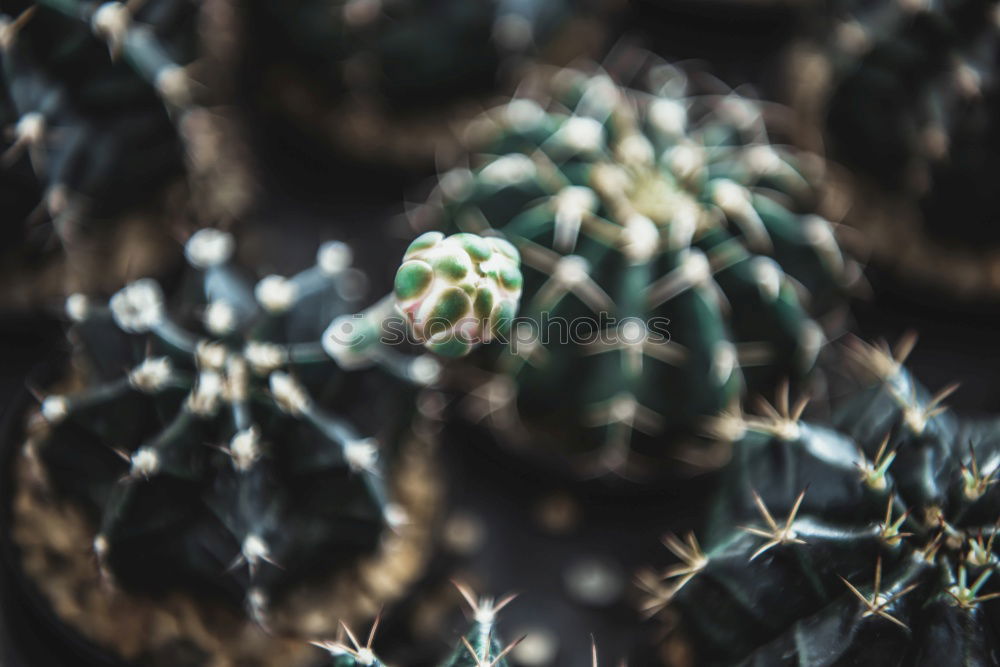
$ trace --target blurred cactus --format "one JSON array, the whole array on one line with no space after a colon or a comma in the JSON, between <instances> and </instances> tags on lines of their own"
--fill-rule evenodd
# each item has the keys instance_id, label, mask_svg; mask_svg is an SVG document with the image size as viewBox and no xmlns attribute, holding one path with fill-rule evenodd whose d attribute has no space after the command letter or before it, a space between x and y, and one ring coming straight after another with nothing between
<instances>
[{"instance_id":1,"label":"blurred cactus","mask_svg":"<svg viewBox=\"0 0 1000 667\"><path fill-rule=\"evenodd\" d=\"M91 27L83 18L68 18L47 7L39 7L4 44L3 63L7 87L18 113L13 146L8 149L7 160L13 159L21 152L27 152L45 190L45 201L58 232L71 237L74 228L92 217L109 217L143 200L162 187L165 180L182 174L182 154L177 135L164 107L153 88L121 58L112 60L107 47L91 34ZM193 7L188 3L152 2L153 7L175 5L177 30L193 33ZM60 10L90 7L81 2L57 3Z\"/></svg>"},{"instance_id":2,"label":"blurred cactus","mask_svg":"<svg viewBox=\"0 0 1000 667\"><path fill-rule=\"evenodd\" d=\"M225 178L212 178L210 186L206 181L226 158L219 155L214 115L202 107L212 96L191 77L192 63L203 54L197 33L202 8L186 0L150 0L140 3L107 2L102 4L72 0L45 0L14 18L3 17L2 59L5 83L17 115L12 131L14 138L4 157L10 164L26 153L44 190L43 201L61 238L71 240L84 223L115 217L130 207L144 206L168 184L182 178L187 170L194 191L202 195L190 213L206 223L228 222L244 205L249 190L245 182L227 183ZM228 166L228 176L239 180L245 177Z\"/></svg>"},{"instance_id":3,"label":"blurred cactus","mask_svg":"<svg viewBox=\"0 0 1000 667\"><path fill-rule=\"evenodd\" d=\"M849 222L865 231L876 262L926 284L971 296L1000 295L1000 227L995 223L1000 211L1000 195L992 182L1000 164L1000 91L997 64L1000 60L1000 5L994 0L905 1L873 3L842 0L830 3L828 20L818 21L814 52L800 51L793 63L799 74L791 89L808 127L821 128L810 142L824 142L830 156L856 173L846 179L855 203Z\"/></svg>"},{"instance_id":4,"label":"blurred cactus","mask_svg":"<svg viewBox=\"0 0 1000 667\"><path fill-rule=\"evenodd\" d=\"M999 595L994 575L998 561L994 546L1000 496L995 481L999 461L997 420L962 420L941 406L954 385L932 396L902 366L914 340L908 339L896 351L859 344L852 348L859 365L876 381L836 407L829 425L800 420L805 401L790 408L786 392L759 417L730 416L718 426L734 440L734 458L724 471L700 546L692 533L685 541L669 535L665 543L680 561L661 576L648 575L642 578L652 595L649 610L655 612L667 605L677 608L699 654L699 664L836 665L990 665L996 652L992 599Z\"/></svg>"},{"instance_id":5,"label":"blurred cactus","mask_svg":"<svg viewBox=\"0 0 1000 667\"><path fill-rule=\"evenodd\" d=\"M169 298L150 278L136 281L115 294L106 308L76 294L66 302L85 385L81 391L45 397L40 410L49 428L31 444L53 490L85 508L99 525L93 547L102 571L127 588L145 591L184 590L205 595L206 590L244 597L249 615L263 623L271 600L296 582L339 571L375 549L386 529L396 530L407 518L391 496L384 460L410 412L407 385L434 382L437 363L384 347L378 338L340 346L320 340L330 320L355 309L364 275L351 267L348 247L335 241L321 246L316 265L291 278L269 275L253 285L231 259L234 239L225 233L205 228L185 245L191 274ZM385 442L381 444L354 425L380 429ZM375 365L383 372L364 372Z\"/></svg>"},{"instance_id":6,"label":"blurred cactus","mask_svg":"<svg viewBox=\"0 0 1000 667\"><path fill-rule=\"evenodd\" d=\"M323 136L364 161L432 165L435 152L454 142L449 126L468 112L458 113L455 106L496 88L524 58L542 55L564 62L583 54L594 56L602 41L600 24L596 21L605 3L600 0L487 0L483 2L406 0L301 0L283 2L274 0L255 4L251 11L251 38L256 56L254 85L261 107L296 122L310 134Z\"/></svg>"},{"instance_id":7,"label":"blurred cactus","mask_svg":"<svg viewBox=\"0 0 1000 667\"><path fill-rule=\"evenodd\" d=\"M950 2L834 3L840 21L832 38L836 82L829 104L828 126L836 156L867 172L886 186L920 192L936 181L932 172L950 162L950 168L962 169L965 160L982 160L995 152L996 141L981 142L992 133L990 115L1000 34L997 25L998 3L994 0L958 0ZM971 142L970 132L979 134L979 141ZM980 153L974 158L965 154L971 149ZM969 182L964 181L963 188L968 197ZM983 189L975 186L971 197Z\"/></svg>"},{"instance_id":8,"label":"blurred cactus","mask_svg":"<svg viewBox=\"0 0 1000 667\"><path fill-rule=\"evenodd\" d=\"M670 436L689 431L701 417L716 414L738 399L747 384L753 390L786 375L798 376L810 369L825 335L808 313L827 311L854 276L854 266L842 257L828 222L813 213L818 190L805 164L792 150L771 144L760 105L712 80L704 90L677 68L657 63L644 70L642 89L622 88L604 73L561 70L542 79L542 95L519 97L483 116L468 130L474 144L473 169L458 168L442 175L431 202L414 224L505 237L519 249L525 273L524 300L508 352L495 362L495 375L471 394L485 405L479 413L509 442L571 458L582 454L584 470L627 472L632 453L662 459Z\"/></svg>"}]
</instances>

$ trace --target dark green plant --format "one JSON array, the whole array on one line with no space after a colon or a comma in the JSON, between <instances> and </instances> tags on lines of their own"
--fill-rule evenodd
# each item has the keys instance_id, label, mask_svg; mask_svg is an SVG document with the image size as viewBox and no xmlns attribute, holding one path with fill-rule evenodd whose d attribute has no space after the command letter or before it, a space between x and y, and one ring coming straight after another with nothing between
<instances>
[{"instance_id":1,"label":"dark green plant","mask_svg":"<svg viewBox=\"0 0 1000 667\"><path fill-rule=\"evenodd\" d=\"M335 572L374 550L385 530L405 519L387 487L385 457L411 412L409 387L435 381L437 362L388 347L370 322L392 307L388 298L355 316L364 276L350 266L351 254L345 245L334 241L320 247L316 265L290 278L270 275L255 283L231 258L234 242L227 233L205 228L185 244L190 270L168 296L151 278L136 281L112 296L108 308L77 294L66 302L83 390L46 396L40 411L50 427L34 447L53 491L81 506L98 526L93 548L102 571L127 588L151 592L180 589L243 597L254 619L263 620L268 603L289 584ZM340 338L329 323L343 315L357 322L355 337Z\"/></svg>"},{"instance_id":2,"label":"dark green plant","mask_svg":"<svg viewBox=\"0 0 1000 667\"><path fill-rule=\"evenodd\" d=\"M633 453L663 458L668 436L689 431L701 417L717 414L749 388L758 389L780 377L808 372L825 337L810 313L825 313L854 276L854 266L843 258L828 222L813 213L818 190L805 161L794 150L771 143L761 105L700 73L692 75L639 54L633 60L642 63L636 88L622 87L601 71L558 70L524 83L524 90L542 91L533 97L519 97L485 114L470 127L472 166L444 173L418 224L507 238L519 249L525 269L524 301L508 353L495 361L493 377L472 393L486 404L482 412L507 441L564 456L584 455L587 470L625 469Z\"/></svg>"},{"instance_id":3,"label":"dark green plant","mask_svg":"<svg viewBox=\"0 0 1000 667\"><path fill-rule=\"evenodd\" d=\"M468 604L472 613L472 623L470 628L447 658L438 667L509 667L505 656L517 646L519 640L504 647L496 630L496 616L515 596L508 596L498 601L487 597L477 599L472 592L459 584L458 589ZM318 646L331 653L326 667L383 667L383 663L375 656L372 647L378 626L377 618L370 632L366 643L362 644L347 627L342 627L349 641L334 641L314 642Z\"/></svg>"},{"instance_id":4,"label":"dark green plant","mask_svg":"<svg viewBox=\"0 0 1000 667\"><path fill-rule=\"evenodd\" d=\"M205 105L217 101L223 86L212 78L211 59L199 42L200 6L185 0L151 0L141 3L106 2L102 4L77 0L45 0L13 19L3 16L2 62L5 86L17 115L11 131L15 139L3 158L10 163L26 153L43 189L43 201L61 238L68 241L83 223L112 218L132 207L145 206L168 185L188 175L198 203L192 215L208 223L228 222L244 205L249 189L235 163L242 159L229 132ZM227 131L225 142L217 135ZM197 67L198 82L191 72Z\"/></svg>"},{"instance_id":5,"label":"dark green plant","mask_svg":"<svg viewBox=\"0 0 1000 667\"><path fill-rule=\"evenodd\" d=\"M278 126L292 125L310 135L321 135L365 161L433 165L435 150L447 152L455 142L449 126L467 118L476 99L504 87L527 58L551 57L561 62L583 54L591 55L602 46L598 20L604 0L487 0L482 2L409 0L269 0L249 7L250 79L260 110L278 118Z\"/></svg>"},{"instance_id":6,"label":"dark green plant","mask_svg":"<svg viewBox=\"0 0 1000 667\"><path fill-rule=\"evenodd\" d=\"M58 231L68 238L75 227L91 219L112 216L129 206L138 205L184 171L182 145L160 94L179 103L186 80L181 67L172 58L186 65L194 56L196 7L187 2L160 0L143 4L138 19L151 22L132 24L130 11L117 1L101 5L68 0L48 2L32 9L15 31L10 29L2 47L5 84L19 117L14 127L15 142L5 156L11 161L25 149L45 190L44 199Z\"/></svg>"},{"instance_id":7,"label":"dark green plant","mask_svg":"<svg viewBox=\"0 0 1000 667\"><path fill-rule=\"evenodd\" d=\"M448 96L464 88L490 88L506 54L526 55L556 32L575 12L586 8L588 3L574 0L514 2L507 0L473 3L408 0L355 0L328 2L298 0L290 3L266 2L256 9L268 20L266 37L281 39L293 49L293 54L335 86L381 96L388 100L413 102L413 95ZM441 100L423 100L429 107Z\"/></svg>"},{"instance_id":8,"label":"dark green plant","mask_svg":"<svg viewBox=\"0 0 1000 667\"><path fill-rule=\"evenodd\" d=\"M801 420L804 400L790 409L786 392L759 417L728 416L718 431L733 441L733 459L724 471L702 536L704 551L692 533L684 542L670 535L666 545L681 560L662 576L643 579L653 594L650 611L669 605L681 613L683 633L692 641L703 664L830 666L835 665L995 665L997 650L997 555L994 545L1000 511L1000 491L995 484L1000 455L996 420L959 419L940 404L955 386L932 396L901 366L913 342L911 338L892 355L887 347L854 346L855 356L876 381L837 406L828 425Z\"/></svg>"},{"instance_id":9,"label":"dark green plant","mask_svg":"<svg viewBox=\"0 0 1000 667\"><path fill-rule=\"evenodd\" d=\"M892 191L919 197L925 225L937 237L972 244L1000 239L995 221L1000 205L991 176L1000 165L1000 127L996 122L1000 89L997 84L1000 35L997 0L948 0L944 2L903 2L863 3L851 1L833 2L834 26L824 25L824 35L832 35L830 53L833 81L825 113L831 155Z\"/></svg>"}]
</instances>

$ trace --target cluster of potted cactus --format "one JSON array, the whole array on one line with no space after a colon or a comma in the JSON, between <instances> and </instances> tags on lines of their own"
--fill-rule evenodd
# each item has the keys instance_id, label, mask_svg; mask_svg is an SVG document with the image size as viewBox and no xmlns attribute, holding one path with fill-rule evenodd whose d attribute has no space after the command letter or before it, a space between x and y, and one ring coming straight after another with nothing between
<instances>
[{"instance_id":1,"label":"cluster of potted cactus","mask_svg":"<svg viewBox=\"0 0 1000 667\"><path fill-rule=\"evenodd\" d=\"M4 432L4 578L34 612L103 665L423 665L490 667L597 664L603 633L580 623L573 637L520 631L497 617L513 598L477 597L456 578L494 595L506 589L489 576L520 544L503 544L465 509L468 452L553 493L530 518L548 539L587 539L574 498L664 499L673 532L634 578L592 560L553 573L582 607L618 606L631 638L602 660L637 665L994 665L998 439L995 420L958 418L943 406L953 388L931 395L904 365L911 348L832 343L849 331L851 301L865 289L856 239L841 225L878 226L868 201L893 201L923 211L912 238L969 237L940 215L948 206L991 213L988 187L954 202L955 180L993 178L994 136L995 2L852 4L791 11L825 67L821 95L795 104L841 165L833 167L786 121L796 114L714 77L710 63L675 62L619 39L618 28L656 3L368 0L235 3L230 0L43 0L35 5L0 1L0 120L6 127L0 193L4 207L0 309L27 304L56 312L67 336L44 374L32 374ZM323 183L345 220L386 200L416 199L399 214L311 225L313 239L292 231L298 212L269 174L269 151L293 133L357 179ZM987 261L972 279L955 276L958 290L987 294L997 277ZM456 591L470 606L471 622L449 623ZM405 186L380 179L373 164L401 169ZM948 275L945 253L914 273ZM838 375L849 364L864 378L843 390ZM283 156L313 168L297 142ZM813 27L837 28L829 40L810 34ZM723 15L739 3L713 4Z\"/></svg>"}]
</instances>

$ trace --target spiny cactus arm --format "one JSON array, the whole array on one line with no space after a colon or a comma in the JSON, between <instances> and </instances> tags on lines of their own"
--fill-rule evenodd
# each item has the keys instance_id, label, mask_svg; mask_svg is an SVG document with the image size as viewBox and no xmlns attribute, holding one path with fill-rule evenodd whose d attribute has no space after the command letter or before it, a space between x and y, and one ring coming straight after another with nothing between
<instances>
[{"instance_id":1,"label":"spiny cactus arm","mask_svg":"<svg viewBox=\"0 0 1000 667\"><path fill-rule=\"evenodd\" d=\"M801 492L788 515L767 507L757 495L757 508L744 510L743 516L756 515L740 524L728 523L729 530L717 530L704 554L692 537L687 545L675 539L666 543L682 562L660 574L649 573L639 580L650 595L647 610L654 614L668 604L676 605L703 640L703 659L724 664L750 658L749 664L776 664L781 651L791 650L790 643L807 631L818 633L817 643L801 648L806 665L825 664L820 656L846 654L864 645L864 631L870 617L890 615L894 625L920 605L929 591L915 591L913 585L933 575L935 564L899 546L906 535L898 532L903 523L924 532L906 513L896 518L891 503L883 520L875 513L865 519L822 520L822 501L807 511L801 501L810 495L827 493L820 475L805 494ZM875 593L866 594L866 606L858 611L858 602L844 582L870 581L873 564L876 570ZM916 598L900 601L911 594Z\"/></svg>"},{"instance_id":2,"label":"spiny cactus arm","mask_svg":"<svg viewBox=\"0 0 1000 667\"><path fill-rule=\"evenodd\" d=\"M689 576L679 576L669 571L665 578L651 578L648 588L652 593L648 610L654 613L668 604L676 606L705 639L712 658L749 655L773 638L784 635L802 619L817 618L838 619L834 624L844 622L850 627L857 612L847 589L837 577L857 580L870 575L880 544L876 530L844 531L835 525L823 526L808 520L794 522L795 535L802 543L788 542L759 555L762 539L745 528L709 550L700 563L696 563ZM891 562L894 568L906 566L895 557ZM831 553L837 556L837 567L830 567Z\"/></svg>"}]
</instances>

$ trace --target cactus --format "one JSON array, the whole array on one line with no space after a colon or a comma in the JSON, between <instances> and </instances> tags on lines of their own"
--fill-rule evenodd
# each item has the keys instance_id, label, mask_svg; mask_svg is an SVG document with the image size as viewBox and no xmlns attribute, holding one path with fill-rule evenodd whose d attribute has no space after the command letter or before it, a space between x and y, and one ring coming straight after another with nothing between
<instances>
[{"instance_id":1,"label":"cactus","mask_svg":"<svg viewBox=\"0 0 1000 667\"><path fill-rule=\"evenodd\" d=\"M887 346L853 345L854 356L876 381L835 407L830 424L801 420L805 401L789 408L786 392L759 417L730 416L718 426L735 443L733 460L723 473L703 534L704 550L692 533L685 541L670 535L665 543L680 561L661 576L645 577L653 612L668 604L678 610L703 664L832 665L991 665L995 651L993 598L997 597L995 538L998 516L996 420L960 419L940 405L954 386L932 396L902 366L914 339L908 339L892 354Z\"/></svg>"},{"instance_id":2,"label":"cactus","mask_svg":"<svg viewBox=\"0 0 1000 667\"><path fill-rule=\"evenodd\" d=\"M1000 55L1000 5L994 0L865 3L846 0L833 4L832 20L820 21L818 57L798 61L820 63L823 71L801 65L801 80L792 88L808 92L817 80L825 83L812 92L798 93L807 125L821 127L830 156L858 175L846 180L856 202L850 222L867 232L866 247L873 248L874 259L911 279L973 296L995 296L1000 290L996 272L1000 228L995 224L1000 204L991 176L1000 166L1000 128L995 121L1000 111L997 62Z\"/></svg>"},{"instance_id":3,"label":"cactus","mask_svg":"<svg viewBox=\"0 0 1000 667\"><path fill-rule=\"evenodd\" d=\"M5 41L3 58L5 79L19 117L15 127L15 143L8 153L10 160L22 149L29 149L35 171L45 186L45 200L57 230L69 237L67 226L80 224L88 217L107 217L143 200L163 179L181 174L182 156L177 136L164 107L152 89L122 61L112 62L105 45L90 35L89 25L40 8Z\"/></svg>"},{"instance_id":4,"label":"cactus","mask_svg":"<svg viewBox=\"0 0 1000 667\"><path fill-rule=\"evenodd\" d=\"M965 144L971 132L990 133L987 112L991 99L999 35L996 18L996 0L961 0L947 3L892 3L864 6L849 2L841 8L834 46L835 87L830 102L828 125L838 155L854 166L862 167L886 186L898 188L926 185L935 164L945 162L954 142L959 142L952 157L955 167L962 168L961 148L990 152L991 144Z\"/></svg>"},{"instance_id":5,"label":"cactus","mask_svg":"<svg viewBox=\"0 0 1000 667\"><path fill-rule=\"evenodd\" d=\"M445 356L463 356L478 344L508 333L520 299L522 281L517 250L506 240L495 238L482 238L472 234L456 234L446 238L439 232L427 232L412 242L405 254L396 276L394 292L398 310L406 319L408 327L427 348Z\"/></svg>"},{"instance_id":6,"label":"cactus","mask_svg":"<svg viewBox=\"0 0 1000 667\"><path fill-rule=\"evenodd\" d=\"M4 155L11 162L26 152L43 188L43 202L53 219L53 226L64 240L70 240L85 223L117 217L127 209L141 206L187 172L199 201L194 213L208 223L228 222L246 203L244 177L231 163L231 155L220 156L213 133L221 132L216 116L202 107L210 95L192 77L188 67L203 52L198 42L199 7L184 0L152 0L139 6L113 1L101 4L71 0L47 0L16 18L3 17L3 76L18 117L13 126L14 142Z\"/></svg>"},{"instance_id":7,"label":"cactus","mask_svg":"<svg viewBox=\"0 0 1000 667\"><path fill-rule=\"evenodd\" d=\"M488 597L477 598L467 587L455 584L469 606L473 617L471 627L447 658L440 663L438 667L509 667L506 657L518 644L520 640L503 646L496 632L496 616L516 596L508 596L498 601ZM329 652L328 667L356 667L365 666L382 667L384 663L378 659L372 649L378 623L377 618L368 636L367 642L362 645L346 625L342 626L350 643L342 641L319 641L313 643Z\"/></svg>"},{"instance_id":8,"label":"cactus","mask_svg":"<svg viewBox=\"0 0 1000 667\"><path fill-rule=\"evenodd\" d=\"M392 498L384 458L404 423L391 415L408 416L408 386L434 382L439 364L431 359L387 347L369 325L393 310L389 298L354 316L364 275L350 267L350 250L334 241L320 247L316 265L288 279L271 274L253 285L232 259L234 240L227 233L205 228L191 237L184 249L191 270L169 299L156 281L142 278L117 292L106 308L78 294L66 301L86 386L81 391L45 396L40 411L48 427L28 445L55 493L84 508L98 527L92 545L102 572L122 588L147 592L174 590L242 597L252 618L266 624L269 605L293 584L345 568L376 549L386 529L399 530L406 513ZM379 425L383 444L365 433ZM345 317L358 324L342 337Z\"/></svg>"},{"instance_id":9,"label":"cactus","mask_svg":"<svg viewBox=\"0 0 1000 667\"><path fill-rule=\"evenodd\" d=\"M526 57L544 53L563 61L596 49L596 20L603 2L591 0L560 0L553 2L499 0L471 3L454 0L441 2L362 0L297 0L291 3L273 0L256 4L251 11L251 39L261 60L251 66L263 72L264 87L254 86L263 107L295 121L308 132L322 135L361 160L431 165L435 150L454 140L447 125L461 116L470 99L496 89L511 69ZM554 42L565 52L551 53Z\"/></svg>"},{"instance_id":10,"label":"cactus","mask_svg":"<svg viewBox=\"0 0 1000 667\"><path fill-rule=\"evenodd\" d=\"M473 392L473 399L484 398L489 421L506 440L582 460L583 469L627 471L631 450L661 459L666 436L689 431L698 417L716 414L739 397L746 384L755 389L787 374L800 374L811 368L824 336L809 312L825 312L853 277L853 266L842 257L828 222L812 212L817 188L793 150L771 144L759 104L712 81L705 91L676 67L657 63L644 69L644 88L622 88L604 73L563 70L522 87L547 89L549 96L519 97L484 115L468 130L474 141L472 168L449 170L413 224L505 237L519 249L525 269L522 315L515 324L509 352L495 362L492 378ZM583 322L575 332L566 325Z\"/></svg>"}]
</instances>

